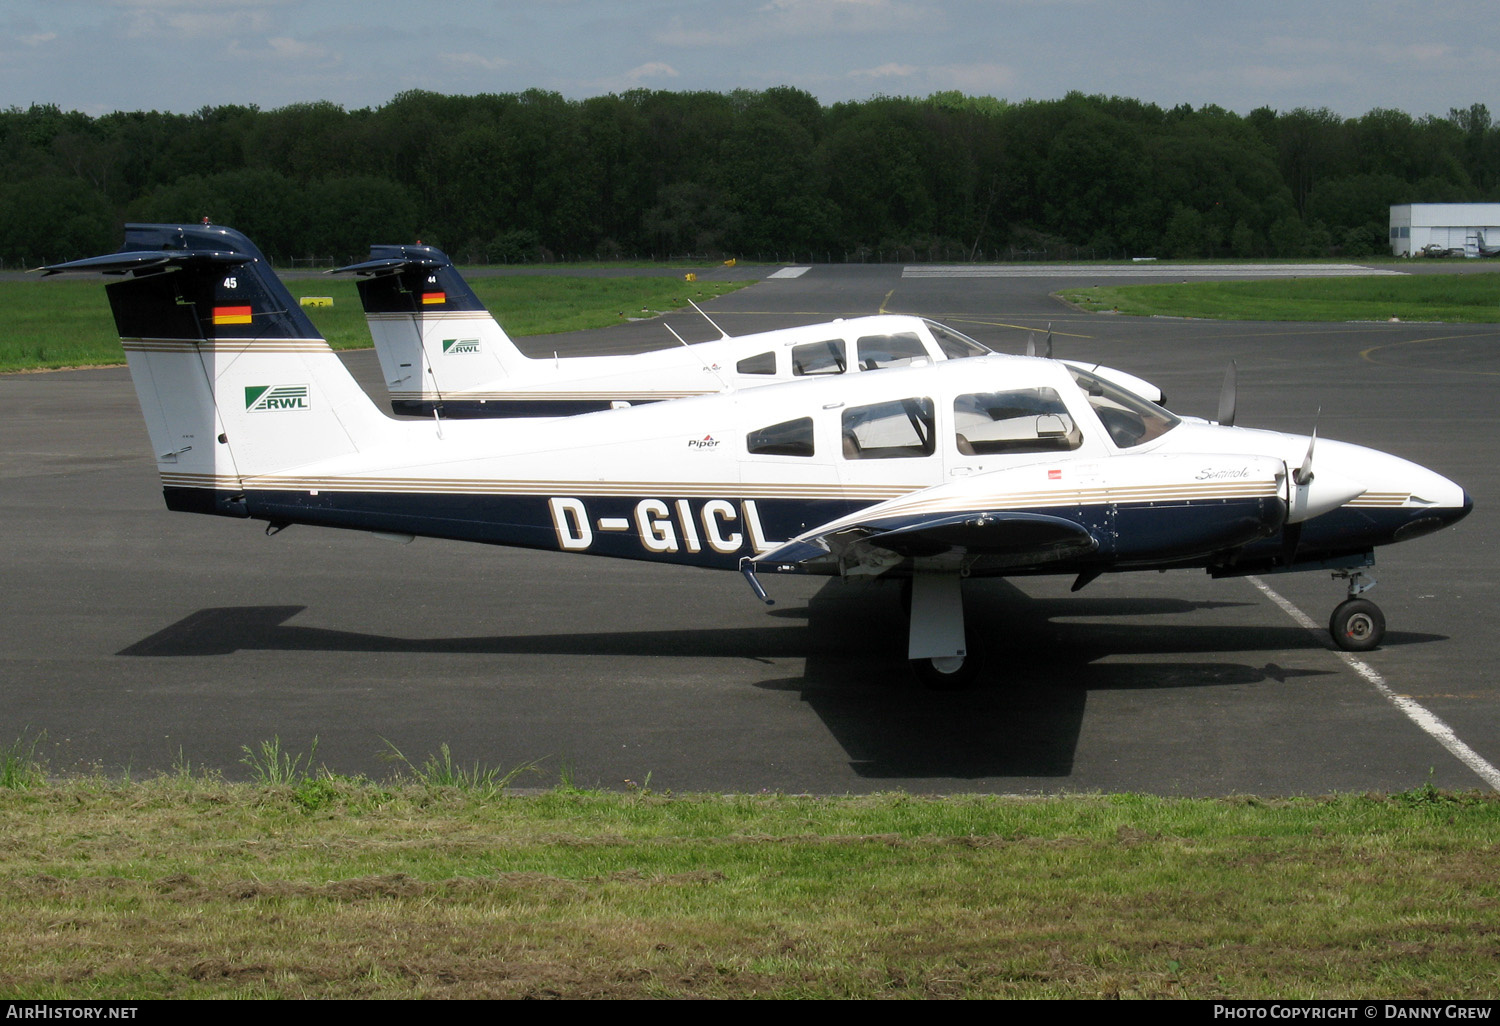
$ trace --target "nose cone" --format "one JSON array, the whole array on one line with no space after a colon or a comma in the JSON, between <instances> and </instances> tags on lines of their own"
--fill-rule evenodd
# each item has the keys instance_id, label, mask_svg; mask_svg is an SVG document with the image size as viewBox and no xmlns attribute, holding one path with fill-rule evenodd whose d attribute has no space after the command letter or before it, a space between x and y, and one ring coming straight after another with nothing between
<instances>
[{"instance_id":1,"label":"nose cone","mask_svg":"<svg viewBox=\"0 0 1500 1026\"><path fill-rule=\"evenodd\" d=\"M1394 531L1393 541L1404 541L1437 531L1460 521L1472 511L1473 501L1467 492L1453 484L1462 500L1446 505L1435 505L1424 510L1413 511L1413 517Z\"/></svg>"},{"instance_id":2,"label":"nose cone","mask_svg":"<svg viewBox=\"0 0 1500 1026\"><path fill-rule=\"evenodd\" d=\"M1401 507L1404 519L1393 531L1393 541L1405 541L1431 533L1456 523L1468 515L1473 509L1473 498L1458 484L1432 471L1407 462L1401 477L1401 489L1410 492Z\"/></svg>"},{"instance_id":3,"label":"nose cone","mask_svg":"<svg viewBox=\"0 0 1500 1026\"><path fill-rule=\"evenodd\" d=\"M1439 530L1463 519L1473 509L1472 499L1460 485L1425 467L1394 455L1343 442L1318 439L1314 462L1314 486L1319 474L1329 473L1362 486L1362 492L1330 513L1307 520L1309 526L1317 523L1327 545L1353 544L1356 540L1372 546L1413 539Z\"/></svg>"}]
</instances>

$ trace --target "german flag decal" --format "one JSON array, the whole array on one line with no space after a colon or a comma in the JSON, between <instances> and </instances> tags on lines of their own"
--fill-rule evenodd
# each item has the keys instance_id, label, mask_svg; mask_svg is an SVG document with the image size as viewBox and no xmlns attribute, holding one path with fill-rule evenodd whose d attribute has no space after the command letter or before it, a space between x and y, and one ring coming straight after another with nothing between
<instances>
[{"instance_id":1,"label":"german flag decal","mask_svg":"<svg viewBox=\"0 0 1500 1026\"><path fill-rule=\"evenodd\" d=\"M218 325L250 324L252 320L252 308L248 306L219 306L213 308L213 324Z\"/></svg>"},{"instance_id":2,"label":"german flag decal","mask_svg":"<svg viewBox=\"0 0 1500 1026\"><path fill-rule=\"evenodd\" d=\"M422 294L422 301L423 305L440 304L446 303L446 296L444 292L427 292Z\"/></svg>"}]
</instances>

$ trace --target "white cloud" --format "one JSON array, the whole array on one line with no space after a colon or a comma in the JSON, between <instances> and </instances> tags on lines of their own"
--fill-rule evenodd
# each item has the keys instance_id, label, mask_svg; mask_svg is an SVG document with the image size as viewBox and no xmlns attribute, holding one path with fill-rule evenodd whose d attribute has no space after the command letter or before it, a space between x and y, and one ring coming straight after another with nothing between
<instances>
[{"instance_id":1,"label":"white cloud","mask_svg":"<svg viewBox=\"0 0 1500 1026\"><path fill-rule=\"evenodd\" d=\"M916 91L922 92L929 91L958 90L969 94L986 95L999 93L1014 85L1017 79L1016 70L1004 65L988 63L938 65L928 67L890 62L873 68L857 69L847 73L847 78L874 83L895 80Z\"/></svg>"},{"instance_id":2,"label":"white cloud","mask_svg":"<svg viewBox=\"0 0 1500 1026\"><path fill-rule=\"evenodd\" d=\"M124 8L126 36L137 38L169 37L202 38L221 38L263 33L273 26L272 12L256 5L235 0L189 2L185 0L154 0L150 3L132 3Z\"/></svg>"},{"instance_id":3,"label":"white cloud","mask_svg":"<svg viewBox=\"0 0 1500 1026\"><path fill-rule=\"evenodd\" d=\"M932 86L941 89L956 89L966 93L988 95L999 93L1012 88L1020 77L1015 69L1007 65L992 63L942 65L931 69L930 77Z\"/></svg>"},{"instance_id":4,"label":"white cloud","mask_svg":"<svg viewBox=\"0 0 1500 1026\"><path fill-rule=\"evenodd\" d=\"M875 68L859 69L848 72L849 77L858 79L907 78L917 74L921 71L917 66L905 64L887 63Z\"/></svg>"},{"instance_id":5,"label":"white cloud","mask_svg":"<svg viewBox=\"0 0 1500 1026\"><path fill-rule=\"evenodd\" d=\"M873 35L937 29L942 21L942 11L932 3L909 0L772 0L751 13L718 15L710 26L693 22L679 16L672 19L668 27L655 35L657 42L688 48L712 46L737 46L777 40L800 40L821 36Z\"/></svg>"},{"instance_id":6,"label":"white cloud","mask_svg":"<svg viewBox=\"0 0 1500 1026\"><path fill-rule=\"evenodd\" d=\"M510 66L514 63L509 59L498 57L487 57L471 52L445 53L439 54L439 60L446 65L457 68L471 68L486 71L497 71Z\"/></svg>"},{"instance_id":7,"label":"white cloud","mask_svg":"<svg viewBox=\"0 0 1500 1026\"><path fill-rule=\"evenodd\" d=\"M246 41L232 40L227 47L227 55L236 58L263 61L289 62L327 66L339 64L339 57L320 45L286 37L275 37L264 40L263 45L254 40Z\"/></svg>"},{"instance_id":8,"label":"white cloud","mask_svg":"<svg viewBox=\"0 0 1500 1026\"><path fill-rule=\"evenodd\" d=\"M675 78L680 76L679 72L671 66L663 62L648 62L625 73L623 77L629 82L637 83L654 78Z\"/></svg>"}]
</instances>

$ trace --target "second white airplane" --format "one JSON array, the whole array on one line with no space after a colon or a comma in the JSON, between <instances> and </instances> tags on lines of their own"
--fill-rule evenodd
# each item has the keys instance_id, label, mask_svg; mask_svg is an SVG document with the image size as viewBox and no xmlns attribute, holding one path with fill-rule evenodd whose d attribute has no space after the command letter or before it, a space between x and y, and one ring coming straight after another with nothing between
<instances>
[{"instance_id":1,"label":"second white airplane","mask_svg":"<svg viewBox=\"0 0 1500 1026\"><path fill-rule=\"evenodd\" d=\"M366 261L329 272L358 274L357 285L395 413L463 418L565 416L660 401L861 372L911 367L992 355L991 349L946 325L917 316L885 314L842 319L731 337L720 329L721 339L691 344L663 337L664 348L632 355L531 358L521 352L442 251L426 245L374 245ZM1163 397L1153 384L1112 368L1067 361L1159 403Z\"/></svg>"}]
</instances>

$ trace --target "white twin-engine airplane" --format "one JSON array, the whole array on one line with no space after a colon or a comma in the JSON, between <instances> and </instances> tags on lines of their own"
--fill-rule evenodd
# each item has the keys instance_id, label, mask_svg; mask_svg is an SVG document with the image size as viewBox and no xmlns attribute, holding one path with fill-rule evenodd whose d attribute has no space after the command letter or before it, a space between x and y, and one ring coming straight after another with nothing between
<instances>
[{"instance_id":1,"label":"white twin-engine airplane","mask_svg":"<svg viewBox=\"0 0 1500 1026\"><path fill-rule=\"evenodd\" d=\"M758 571L911 579L908 655L920 677L953 686L974 676L982 630L966 632L960 587L963 576L1068 574L1079 588L1104 572L1200 566L1215 576L1324 568L1349 578L1350 597L1333 613L1332 636L1345 649L1373 648L1384 630L1380 610L1360 597L1376 546L1426 534L1464 518L1473 504L1462 488L1429 470L1385 453L1333 441L1310 438L1185 420L1089 373L1051 360L1001 355L870 374L846 375L550 420L395 420L377 411L249 240L228 228L194 225L129 225L121 252L45 268L129 275L106 288L151 436L169 509L267 521L268 534L292 524L351 528L408 538L416 535L738 570L764 599Z\"/></svg>"},{"instance_id":2,"label":"white twin-engine airplane","mask_svg":"<svg viewBox=\"0 0 1500 1026\"><path fill-rule=\"evenodd\" d=\"M443 252L426 245L375 245L366 261L329 272L354 274L395 413L471 418L562 416L859 371L899 368L990 355L990 349L943 324L907 315L866 316L731 337L721 331L721 339L689 345L679 337L666 348L630 355L534 359L522 354ZM1160 403L1161 393L1150 383L1112 368L1073 363Z\"/></svg>"}]
</instances>

